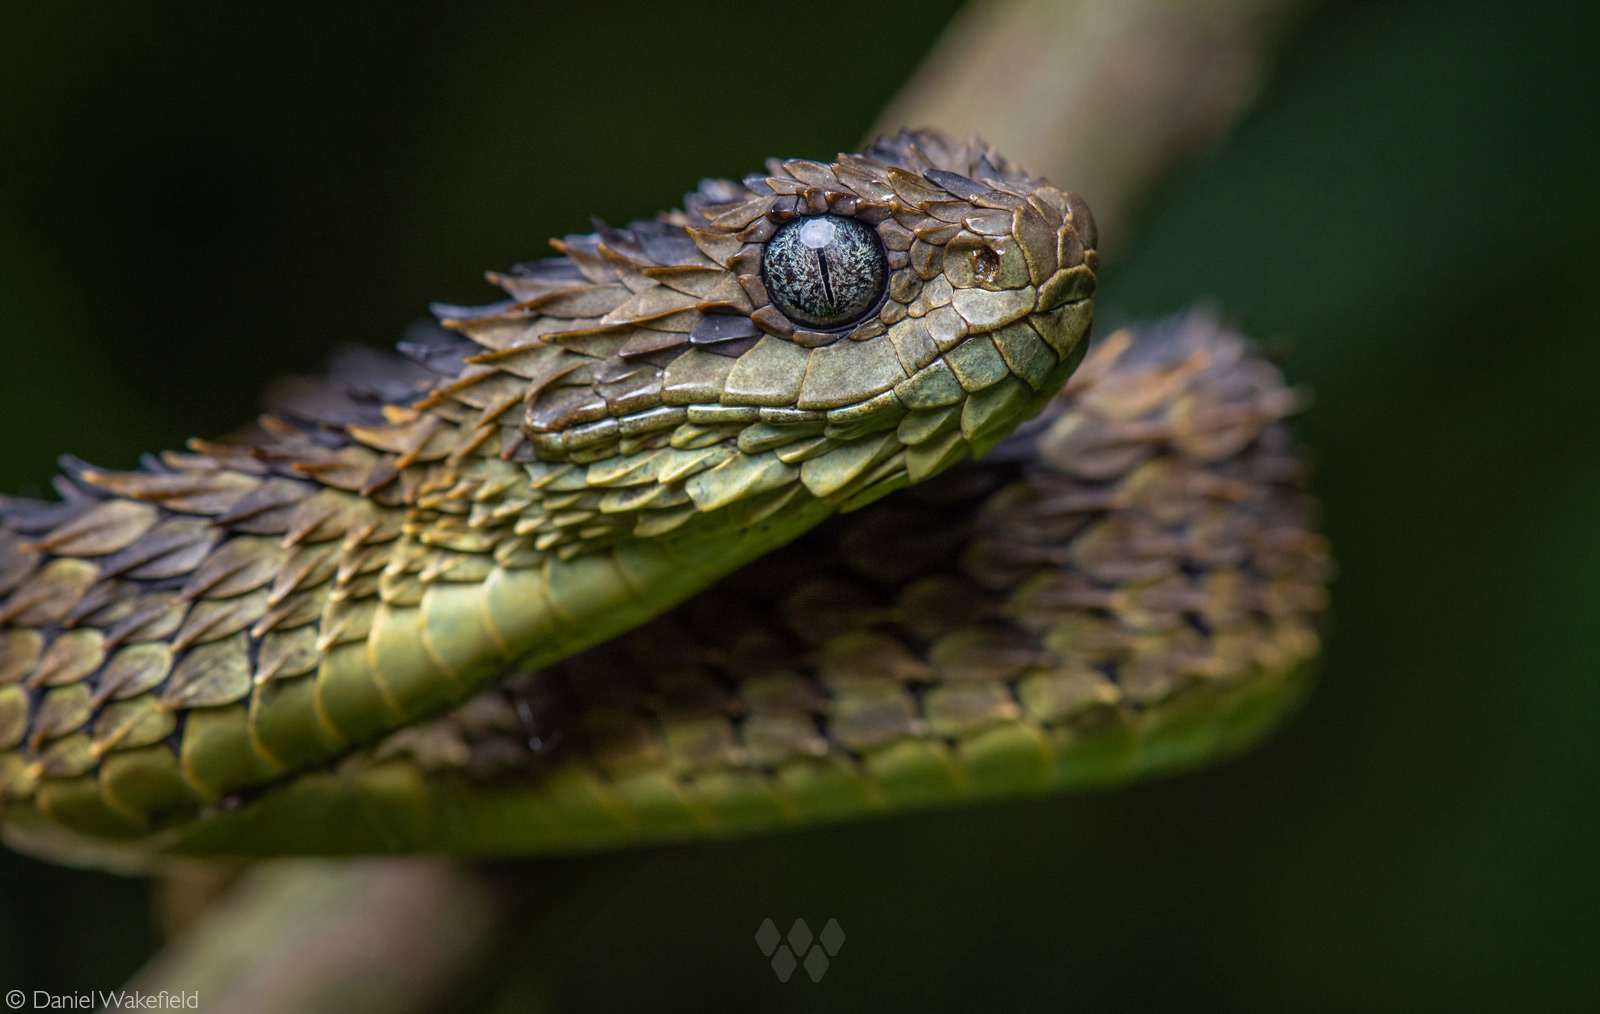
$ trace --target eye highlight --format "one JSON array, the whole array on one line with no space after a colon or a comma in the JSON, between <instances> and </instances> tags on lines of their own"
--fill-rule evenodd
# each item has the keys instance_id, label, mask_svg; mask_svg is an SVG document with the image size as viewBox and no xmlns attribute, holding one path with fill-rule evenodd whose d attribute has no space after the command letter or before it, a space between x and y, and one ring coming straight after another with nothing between
<instances>
[{"instance_id":1,"label":"eye highlight","mask_svg":"<svg viewBox=\"0 0 1600 1014\"><path fill-rule=\"evenodd\" d=\"M830 330L842 328L859 320L877 305L885 289L888 264L874 229L853 219L831 215L798 218L781 227L768 241L763 251L762 276L770 297L781 312L793 322L806 327Z\"/></svg>"}]
</instances>

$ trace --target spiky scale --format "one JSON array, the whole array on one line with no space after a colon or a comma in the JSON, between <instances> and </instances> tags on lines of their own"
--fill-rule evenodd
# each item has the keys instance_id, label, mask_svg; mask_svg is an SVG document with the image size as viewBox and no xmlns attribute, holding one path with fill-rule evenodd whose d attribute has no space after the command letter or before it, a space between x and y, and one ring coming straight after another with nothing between
<instances>
[{"instance_id":1,"label":"spiky scale","mask_svg":"<svg viewBox=\"0 0 1600 1014\"><path fill-rule=\"evenodd\" d=\"M162 706L155 696L147 694L130 700L115 702L100 711L93 728L92 748L101 755L114 750L126 750L155 745L163 742L176 728L176 720L172 709Z\"/></svg>"},{"instance_id":2,"label":"spiky scale","mask_svg":"<svg viewBox=\"0 0 1600 1014\"><path fill-rule=\"evenodd\" d=\"M29 550L45 550L60 556L74 556L89 557L105 555L127 547L152 527L160 518L160 510L153 505L129 500L109 500L57 527L28 545Z\"/></svg>"},{"instance_id":3,"label":"spiky scale","mask_svg":"<svg viewBox=\"0 0 1600 1014\"><path fill-rule=\"evenodd\" d=\"M0 751L12 750L23 742L30 724L31 696L24 688L14 685L0 686Z\"/></svg>"},{"instance_id":4,"label":"spiky scale","mask_svg":"<svg viewBox=\"0 0 1600 1014\"><path fill-rule=\"evenodd\" d=\"M71 631L60 634L49 644L26 679L28 685L34 687L60 686L79 682L99 668L105 657L105 637L99 630L88 629Z\"/></svg>"},{"instance_id":5,"label":"spiky scale","mask_svg":"<svg viewBox=\"0 0 1600 1014\"><path fill-rule=\"evenodd\" d=\"M930 254L911 272L900 258L884 308L842 336L797 329L775 312L760 278L761 244L794 209L854 216L880 230L887 249L904 252L910 232L894 223L922 200L933 215L991 233L1002 252L1020 248L984 206L891 165L1004 174L1026 192L1041 186L977 148L908 135L834 167L790 162L766 189L822 173L827 192L801 185L788 205L737 184L709 185L677 219L561 240L559 264L502 277L517 302L479 310L443 308L449 326L484 348L443 380L399 381L375 403L335 396L342 418L299 409L263 419L261 442L245 449L206 443L130 474L73 466L101 497L77 497L36 527L60 553L29 549L0 525L0 579L10 583L4 669L33 668L43 650L17 622L87 624L83 644L98 632L110 657L98 677L84 672L92 652L52 661L40 681L92 687L91 707L113 709L96 747L119 780L112 811L154 819L159 808L188 813L177 795L144 802L122 772L159 768L117 759L164 745L132 746L157 726L122 720L154 698L181 717L180 778L215 796L331 759L354 744L466 695L519 654L551 659L640 621L730 568L789 539L830 511L796 477L836 454L831 497L851 507L907 481L896 429L907 409L892 384L956 405L934 352L958 350L969 326L893 324L935 316L955 295ZM604 796L612 813L633 804L685 812L699 825L788 806L750 775L707 770L681 791L645 778ZM711 724L671 748L691 769L742 755ZM69 732L48 759L7 777L15 784L75 776L85 754ZM1061 250L1059 231L1077 231L1048 199L1034 241ZM64 814L79 796L63 787L40 795ZM711 318L743 321L738 334L701 328ZM949 240L918 210L917 226L928 239ZM88 802L72 818L81 829L96 822ZM70 549L93 571L62 568ZM828 417L796 404L809 396Z\"/></svg>"}]
</instances>

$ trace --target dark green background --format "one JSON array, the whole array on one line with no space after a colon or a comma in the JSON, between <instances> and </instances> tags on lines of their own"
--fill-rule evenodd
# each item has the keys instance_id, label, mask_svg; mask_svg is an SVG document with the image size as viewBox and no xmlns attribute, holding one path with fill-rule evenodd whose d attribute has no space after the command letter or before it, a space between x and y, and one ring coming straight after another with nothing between
<instances>
[{"instance_id":1,"label":"dark green background","mask_svg":"<svg viewBox=\"0 0 1600 1014\"><path fill-rule=\"evenodd\" d=\"M1600 72L1588 4L1458 2L1326 4L1290 37L1261 102L1232 138L1175 177L1105 275L1103 320L1169 311L1203 296L1290 352L1287 371L1319 397L1299 433L1316 450L1326 523L1342 568L1323 683L1300 717L1264 748L1223 768L1101 795L971 808L724 844L533 864L523 872L550 892L515 963L555 968L554 996L572 1010L685 1004L795 1011L830 1005L893 1009L1592 1010L1600 1007L1600 616ZM432 299L489 299L475 272L537 254L545 237L670 206L699 175L741 173L769 153L823 156L853 143L947 20L954 4L799 3L760 17L743 5L561 11L457 2L374 9L277 4L266 14L199 4L10 5L0 25L0 490L39 490L62 449L108 465L240 422L269 377L313 368L336 342L387 342ZM0 989L87 989L113 986L154 947L143 883L47 866L0 854ZM766 918L840 919L848 940L823 982L776 983L751 939Z\"/></svg>"}]
</instances>

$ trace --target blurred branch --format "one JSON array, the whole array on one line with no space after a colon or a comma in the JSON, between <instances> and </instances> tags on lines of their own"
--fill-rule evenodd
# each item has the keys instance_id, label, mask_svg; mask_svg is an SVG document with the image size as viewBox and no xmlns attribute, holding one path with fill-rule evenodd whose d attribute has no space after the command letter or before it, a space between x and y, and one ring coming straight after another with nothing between
<instances>
[{"instance_id":1,"label":"blurred branch","mask_svg":"<svg viewBox=\"0 0 1600 1014\"><path fill-rule=\"evenodd\" d=\"M1306 7L1304 0L974 0L954 19L927 58L880 117L873 133L932 124L960 136L975 132L1028 170L1082 195L1095 213L1104 247L1117 245L1152 186L1177 162L1222 137L1259 92L1273 45L1294 16Z\"/></svg>"},{"instance_id":2,"label":"blurred branch","mask_svg":"<svg viewBox=\"0 0 1600 1014\"><path fill-rule=\"evenodd\" d=\"M198 993L202 1009L245 1014L338 1012L402 1014L440 1005L474 958L488 950L510 904L476 873L441 861L410 860L290 861L258 864L195 924L140 972L127 988L137 993Z\"/></svg>"},{"instance_id":3,"label":"blurred branch","mask_svg":"<svg viewBox=\"0 0 1600 1014\"><path fill-rule=\"evenodd\" d=\"M175 939L208 914L212 907L238 880L246 865L227 862L198 862L182 864L156 877L151 900L156 926L165 942Z\"/></svg>"}]
</instances>

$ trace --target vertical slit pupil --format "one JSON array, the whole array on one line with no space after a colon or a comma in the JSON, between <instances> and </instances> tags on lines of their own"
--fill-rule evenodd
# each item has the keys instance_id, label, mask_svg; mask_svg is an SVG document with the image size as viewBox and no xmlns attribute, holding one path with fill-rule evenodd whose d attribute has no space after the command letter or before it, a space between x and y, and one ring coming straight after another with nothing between
<instances>
[{"instance_id":1,"label":"vertical slit pupil","mask_svg":"<svg viewBox=\"0 0 1600 1014\"><path fill-rule=\"evenodd\" d=\"M815 251L817 266L820 276L821 283L825 297L829 304L836 306L837 302L832 288L827 259L822 248Z\"/></svg>"},{"instance_id":2,"label":"vertical slit pupil","mask_svg":"<svg viewBox=\"0 0 1600 1014\"><path fill-rule=\"evenodd\" d=\"M885 254L874 229L854 219L830 214L794 219L779 229L763 248L762 277L772 302L790 320L801 327L838 328L859 320L876 306L885 292L888 272Z\"/></svg>"}]
</instances>

